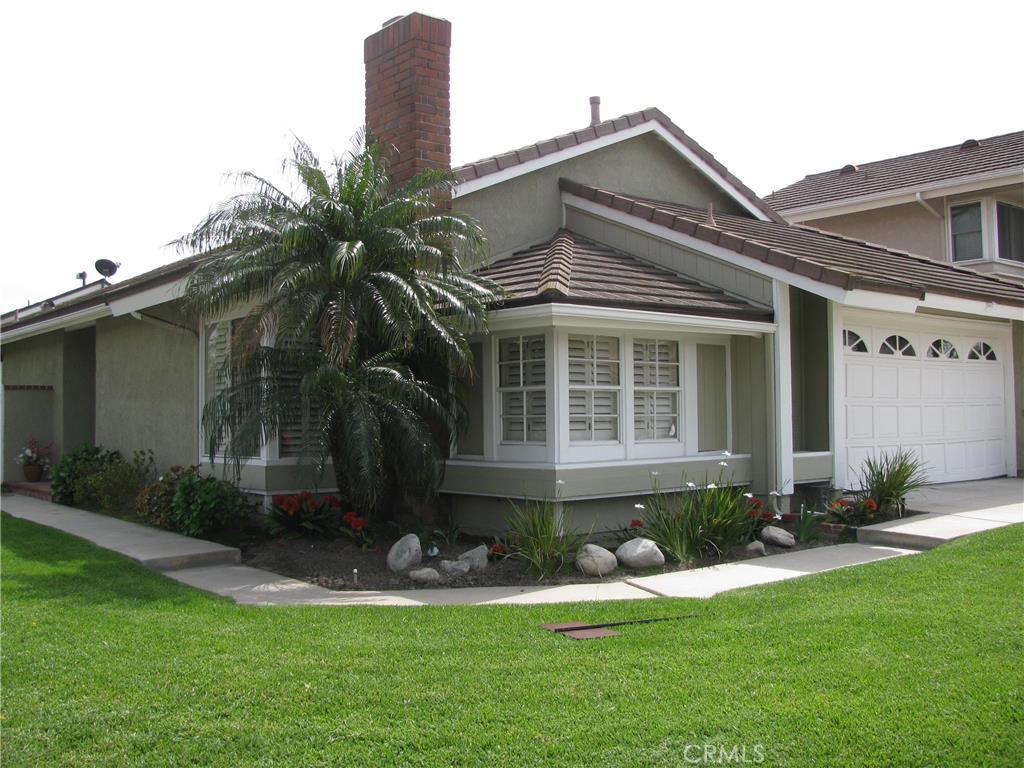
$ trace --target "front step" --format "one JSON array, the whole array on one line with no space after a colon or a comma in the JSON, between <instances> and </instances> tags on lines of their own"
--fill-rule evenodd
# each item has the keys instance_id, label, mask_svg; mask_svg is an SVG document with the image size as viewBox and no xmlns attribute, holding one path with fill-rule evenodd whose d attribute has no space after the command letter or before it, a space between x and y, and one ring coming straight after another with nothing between
<instances>
[{"instance_id":1,"label":"front step","mask_svg":"<svg viewBox=\"0 0 1024 768\"><path fill-rule=\"evenodd\" d=\"M37 482L19 481L5 483L10 492L16 494L47 501L51 500L51 482Z\"/></svg>"}]
</instances>

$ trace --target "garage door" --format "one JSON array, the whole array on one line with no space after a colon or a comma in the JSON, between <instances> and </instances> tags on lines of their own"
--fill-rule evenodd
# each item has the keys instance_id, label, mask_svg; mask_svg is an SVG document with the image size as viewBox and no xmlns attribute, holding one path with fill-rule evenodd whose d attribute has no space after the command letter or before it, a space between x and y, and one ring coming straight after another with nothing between
<instances>
[{"instance_id":1,"label":"garage door","mask_svg":"<svg viewBox=\"0 0 1024 768\"><path fill-rule=\"evenodd\" d=\"M845 432L851 483L866 457L902 447L918 454L927 464L931 482L948 482L1005 475L1005 458L1007 419L1003 365L1012 365L1002 337L996 335L956 333L956 320L914 328L908 321L890 326L858 324L848 320L843 329L845 384Z\"/></svg>"}]
</instances>

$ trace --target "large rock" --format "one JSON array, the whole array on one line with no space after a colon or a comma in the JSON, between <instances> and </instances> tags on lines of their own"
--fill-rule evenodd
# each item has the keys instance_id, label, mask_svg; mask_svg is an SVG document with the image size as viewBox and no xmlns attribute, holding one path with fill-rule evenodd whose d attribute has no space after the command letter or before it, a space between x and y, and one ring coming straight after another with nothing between
<instances>
[{"instance_id":1,"label":"large rock","mask_svg":"<svg viewBox=\"0 0 1024 768\"><path fill-rule=\"evenodd\" d=\"M433 568L426 567L410 571L408 575L411 581L421 584L434 585L441 583L441 575Z\"/></svg>"},{"instance_id":2,"label":"large rock","mask_svg":"<svg viewBox=\"0 0 1024 768\"><path fill-rule=\"evenodd\" d=\"M441 560L439 566L441 573L448 577L466 576L471 570L471 563L467 560Z\"/></svg>"},{"instance_id":3,"label":"large rock","mask_svg":"<svg viewBox=\"0 0 1024 768\"><path fill-rule=\"evenodd\" d=\"M785 548L790 548L795 546L796 542L795 537L791 533L780 527L769 525L762 529L760 536L764 543Z\"/></svg>"},{"instance_id":4,"label":"large rock","mask_svg":"<svg viewBox=\"0 0 1024 768\"><path fill-rule=\"evenodd\" d=\"M763 556L767 554L766 552L764 543L760 541L752 541L744 547L745 553L749 555Z\"/></svg>"},{"instance_id":5,"label":"large rock","mask_svg":"<svg viewBox=\"0 0 1024 768\"><path fill-rule=\"evenodd\" d=\"M576 558L576 565L585 575L600 577L608 575L615 570L618 564L616 556L609 550L595 544L585 544L578 552Z\"/></svg>"},{"instance_id":6,"label":"large rock","mask_svg":"<svg viewBox=\"0 0 1024 768\"><path fill-rule=\"evenodd\" d=\"M664 555L652 540L641 537L637 537L626 542L619 546L615 553L618 562L627 567L637 569L659 566L664 564L665 560Z\"/></svg>"},{"instance_id":7,"label":"large rock","mask_svg":"<svg viewBox=\"0 0 1024 768\"><path fill-rule=\"evenodd\" d=\"M483 544L460 555L457 560L470 562L470 572L481 572L486 570L488 565L488 547Z\"/></svg>"},{"instance_id":8,"label":"large rock","mask_svg":"<svg viewBox=\"0 0 1024 768\"><path fill-rule=\"evenodd\" d=\"M400 573L419 565L422 559L422 553L420 541L416 534L407 534L400 539L392 546L387 555L387 566L392 572Z\"/></svg>"}]
</instances>

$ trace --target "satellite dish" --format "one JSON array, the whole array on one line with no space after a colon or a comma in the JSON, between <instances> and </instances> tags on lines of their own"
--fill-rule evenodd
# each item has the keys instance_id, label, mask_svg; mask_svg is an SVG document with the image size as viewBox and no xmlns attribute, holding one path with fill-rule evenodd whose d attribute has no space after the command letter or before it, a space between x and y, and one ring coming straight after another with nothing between
<instances>
[{"instance_id":1,"label":"satellite dish","mask_svg":"<svg viewBox=\"0 0 1024 768\"><path fill-rule=\"evenodd\" d=\"M51 300L46 300L42 303L41 308L45 310L51 309L55 308L55 303Z\"/></svg>"},{"instance_id":2,"label":"satellite dish","mask_svg":"<svg viewBox=\"0 0 1024 768\"><path fill-rule=\"evenodd\" d=\"M120 264L107 259L98 259L94 265L96 271L104 277L110 277L115 274L120 265Z\"/></svg>"}]
</instances>

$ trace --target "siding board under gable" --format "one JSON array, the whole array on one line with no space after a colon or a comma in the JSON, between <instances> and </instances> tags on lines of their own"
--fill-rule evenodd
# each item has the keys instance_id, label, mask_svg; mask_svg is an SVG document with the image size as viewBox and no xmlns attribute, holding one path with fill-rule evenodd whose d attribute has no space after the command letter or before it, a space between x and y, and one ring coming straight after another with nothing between
<instances>
[{"instance_id":1,"label":"siding board under gable","mask_svg":"<svg viewBox=\"0 0 1024 768\"><path fill-rule=\"evenodd\" d=\"M666 268L719 288L727 292L767 306L772 306L772 285L771 280L758 274L681 247L658 238L591 214L571 208L566 208L566 227L582 236L626 252Z\"/></svg>"}]
</instances>

